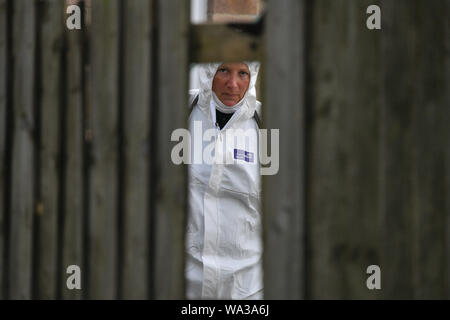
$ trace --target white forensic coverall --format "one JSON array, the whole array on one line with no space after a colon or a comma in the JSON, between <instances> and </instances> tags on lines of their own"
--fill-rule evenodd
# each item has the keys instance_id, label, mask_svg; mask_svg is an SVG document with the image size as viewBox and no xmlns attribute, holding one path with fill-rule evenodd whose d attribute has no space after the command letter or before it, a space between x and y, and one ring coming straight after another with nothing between
<instances>
[{"instance_id":1,"label":"white forensic coverall","mask_svg":"<svg viewBox=\"0 0 450 320\"><path fill-rule=\"evenodd\" d=\"M207 64L200 71L200 90L190 90L190 106L198 95L198 101L192 110L189 120L191 139L191 163L189 167L189 187L188 196L189 204L186 239L186 294L188 299L263 299L261 212L260 200L261 188L260 168L259 161L257 124L253 116L256 109L261 107L256 98L255 85L259 67L258 62L247 63L250 71L250 85L242 100L238 103L240 107L221 130L216 124L215 100L212 96L212 84L214 76L220 64ZM226 134L231 129L241 129L251 134L245 139L235 139L231 144ZM212 154L212 165L204 162L203 151ZM211 134L203 136L208 129Z\"/></svg>"}]
</instances>

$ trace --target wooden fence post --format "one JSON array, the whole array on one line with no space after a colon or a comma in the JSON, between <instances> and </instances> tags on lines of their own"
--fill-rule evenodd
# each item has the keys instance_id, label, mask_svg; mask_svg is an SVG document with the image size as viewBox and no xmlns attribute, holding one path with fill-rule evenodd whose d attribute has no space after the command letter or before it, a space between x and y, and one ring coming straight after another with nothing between
<instances>
[{"instance_id":1,"label":"wooden fence post","mask_svg":"<svg viewBox=\"0 0 450 320\"><path fill-rule=\"evenodd\" d=\"M34 204L35 170L35 152L34 147L35 127L34 102L35 80L35 26L35 1L23 0L13 1L13 47L14 65L13 70L14 74L13 87L13 122L12 163L12 175L10 244L9 275L9 299L31 299L32 282L32 245Z\"/></svg>"},{"instance_id":2,"label":"wooden fence post","mask_svg":"<svg viewBox=\"0 0 450 320\"><path fill-rule=\"evenodd\" d=\"M65 91L66 96L64 100L66 104L65 121L65 135L64 152L66 159L66 166L64 182L63 209L64 216L62 226L63 230L62 243L62 270L58 270L62 279L60 291L63 299L79 299L87 297L86 276L88 271L83 268L85 265L83 247L87 230L84 230L85 222L85 207L84 172L83 161L84 151L83 144L84 138L83 123L84 93L85 79L83 70L85 66L83 41L86 30L85 23L80 30L69 30L65 27L65 33L67 48ZM78 265L81 269L81 290L68 290L66 282L68 275L66 271L69 265ZM81 20L85 21L85 17Z\"/></svg>"},{"instance_id":3,"label":"wooden fence post","mask_svg":"<svg viewBox=\"0 0 450 320\"><path fill-rule=\"evenodd\" d=\"M308 252L307 261L308 299L340 299L363 298L368 299L380 297L383 292L378 290L368 290L366 268L373 264L380 265L380 217L378 204L379 144L380 74L380 38L384 32L368 30L366 26L366 9L372 1L319 0L313 2L309 16L310 20L311 43L308 43L309 70L308 93L308 123L307 208L308 215L307 232Z\"/></svg>"},{"instance_id":4,"label":"wooden fence post","mask_svg":"<svg viewBox=\"0 0 450 320\"><path fill-rule=\"evenodd\" d=\"M124 6L123 37L123 107L122 115L124 137L122 147L124 159L123 195L124 199L123 225L123 252L122 297L126 299L148 299L149 283L149 250L149 204L149 172L151 163L155 157L149 151L150 144L154 143L150 138L150 102L152 94L151 77L154 66L150 65L151 61L152 38L151 34L152 18L152 1L146 0L136 0L132 1L125 1Z\"/></svg>"},{"instance_id":5,"label":"wooden fence post","mask_svg":"<svg viewBox=\"0 0 450 320\"><path fill-rule=\"evenodd\" d=\"M173 130L180 128L187 128L188 57L189 1L161 0L158 3L159 51L158 49L159 64L157 84L159 88L158 97L157 113L156 126L157 136L155 142L157 146L157 152L152 154L156 159L155 173L156 179L154 186L155 190L155 224L154 228L156 245L154 258L155 270L155 299L184 299L184 240L186 205L186 166L182 165L176 166L171 159L171 150L175 143L170 141Z\"/></svg>"},{"instance_id":6,"label":"wooden fence post","mask_svg":"<svg viewBox=\"0 0 450 320\"><path fill-rule=\"evenodd\" d=\"M8 49L7 48L7 30L8 32L7 23L7 0L0 0L0 71L1 69L0 78L0 299L4 299L4 292L5 284L4 280L5 265L6 261L4 261L5 232L5 220L6 216L5 207L5 179L6 171L5 173L6 149L6 120L7 98L7 83L8 75L6 66Z\"/></svg>"},{"instance_id":7,"label":"wooden fence post","mask_svg":"<svg viewBox=\"0 0 450 320\"><path fill-rule=\"evenodd\" d=\"M113 299L117 297L117 264L118 234L117 230L118 198L118 146L119 134L118 111L119 90L118 86L119 58L119 0L94 0L92 4L92 22L90 40L91 86L92 146L90 177L89 262L89 298L96 299Z\"/></svg>"},{"instance_id":8,"label":"wooden fence post","mask_svg":"<svg viewBox=\"0 0 450 320\"><path fill-rule=\"evenodd\" d=\"M38 10L40 19L39 23L40 33L39 75L40 121L39 161L40 169L38 208L36 217L38 225L38 236L36 269L37 299L56 299L58 274L59 274L57 258L58 254L58 233L59 203L58 199L60 192L59 180L61 171L60 164L60 141L61 137L60 128L60 114L62 97L62 60L64 16L64 5L62 1L53 1L48 0L39 2Z\"/></svg>"},{"instance_id":9,"label":"wooden fence post","mask_svg":"<svg viewBox=\"0 0 450 320\"><path fill-rule=\"evenodd\" d=\"M450 70L449 32L450 4L445 0L429 2L421 0L413 1L383 1L382 5L384 13L382 23L383 98L381 118L382 145L380 158L382 167L380 173L381 207L383 218L383 279L385 296L390 299L444 299L449 297L448 267L449 241L449 180L450 164L448 154L450 147L449 130L450 108L448 75Z\"/></svg>"},{"instance_id":10,"label":"wooden fence post","mask_svg":"<svg viewBox=\"0 0 450 320\"><path fill-rule=\"evenodd\" d=\"M265 89L266 93L264 111L265 128L272 129L279 129L279 170L276 175L264 176L263 185L264 265L265 299L299 299L304 297L304 196L304 130L304 66L303 42L304 1L293 0L279 1L270 0L267 4L265 74L266 78Z\"/></svg>"}]
</instances>

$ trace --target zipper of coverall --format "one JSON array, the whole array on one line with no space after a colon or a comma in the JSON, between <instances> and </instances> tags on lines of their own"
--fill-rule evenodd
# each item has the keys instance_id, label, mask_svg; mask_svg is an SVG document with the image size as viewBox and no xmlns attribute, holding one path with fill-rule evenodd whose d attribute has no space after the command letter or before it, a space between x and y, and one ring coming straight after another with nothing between
<instances>
[{"instance_id":1,"label":"zipper of coverall","mask_svg":"<svg viewBox=\"0 0 450 320\"><path fill-rule=\"evenodd\" d=\"M230 118L222 129L220 129L220 127L217 121L216 117L216 113L215 104L213 100L211 100L210 106L210 110L213 124L216 130L216 139L219 134L219 139L221 139L221 135L220 133L227 129L233 121L241 111L242 110L239 110L233 113L232 117Z\"/></svg>"}]
</instances>

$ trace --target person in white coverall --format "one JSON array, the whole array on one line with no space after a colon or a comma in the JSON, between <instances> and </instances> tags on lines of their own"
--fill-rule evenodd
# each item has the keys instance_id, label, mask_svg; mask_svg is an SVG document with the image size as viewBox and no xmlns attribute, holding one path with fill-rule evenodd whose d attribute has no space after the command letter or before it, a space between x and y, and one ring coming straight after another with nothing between
<instances>
[{"instance_id":1,"label":"person in white coverall","mask_svg":"<svg viewBox=\"0 0 450 320\"><path fill-rule=\"evenodd\" d=\"M258 125L256 120L255 111L259 112L260 104L256 99L255 85L260 63L251 63L229 63L205 65L200 71L200 89L190 91L190 105L192 109L189 119L189 128L191 136L191 164L189 164L189 212L187 222L186 247L186 295L188 299L263 299L261 212L260 198L261 194L261 182L258 149ZM211 155L211 162L206 160ZM245 138L241 139L244 131Z\"/></svg>"}]
</instances>

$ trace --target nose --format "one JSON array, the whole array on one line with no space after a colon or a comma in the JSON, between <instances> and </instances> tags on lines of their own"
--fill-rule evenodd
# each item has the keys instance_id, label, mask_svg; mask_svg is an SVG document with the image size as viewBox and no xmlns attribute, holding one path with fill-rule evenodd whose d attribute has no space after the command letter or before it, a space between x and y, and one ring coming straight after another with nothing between
<instances>
[{"instance_id":1,"label":"nose","mask_svg":"<svg viewBox=\"0 0 450 320\"><path fill-rule=\"evenodd\" d=\"M230 89L234 89L238 88L238 79L236 75L232 74L232 76L231 74L228 80L227 85Z\"/></svg>"}]
</instances>

